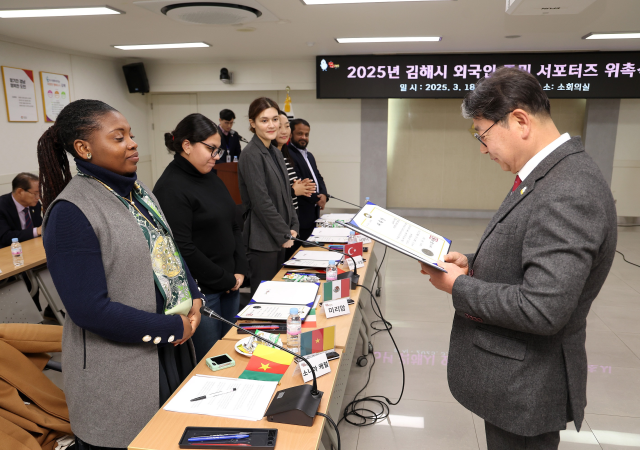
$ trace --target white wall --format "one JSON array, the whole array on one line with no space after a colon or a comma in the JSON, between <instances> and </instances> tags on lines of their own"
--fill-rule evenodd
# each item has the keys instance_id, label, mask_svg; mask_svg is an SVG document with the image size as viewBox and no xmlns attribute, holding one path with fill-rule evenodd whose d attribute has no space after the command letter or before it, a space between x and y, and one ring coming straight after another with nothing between
<instances>
[{"instance_id":1,"label":"white wall","mask_svg":"<svg viewBox=\"0 0 640 450\"><path fill-rule=\"evenodd\" d=\"M0 150L0 195L11 191L10 183L16 174L23 171L38 172L38 167L36 151L38 139L51 124L45 123L39 75L40 70L69 75L71 100L86 98L98 99L106 102L123 113L133 127L141 158L139 165L139 177L146 182L151 182L151 161L148 141L147 102L145 97L128 93L119 61L74 55L4 41L0 39L0 65L33 70L36 87L36 95L39 119L38 123L22 123L8 122L5 103L0 109L0 135L2 139Z\"/></svg>"},{"instance_id":2,"label":"white wall","mask_svg":"<svg viewBox=\"0 0 640 450\"><path fill-rule=\"evenodd\" d=\"M640 202L637 197L640 190L640 136L638 132L640 124L640 99L621 99L613 166L612 182L611 186L616 205L618 216L640 217Z\"/></svg>"},{"instance_id":3,"label":"white wall","mask_svg":"<svg viewBox=\"0 0 640 450\"><path fill-rule=\"evenodd\" d=\"M196 63L173 64L145 62L145 67L149 81L151 92L156 93L200 92L217 91L229 92L234 91L266 91L281 90L289 86L294 90L316 90L315 60L293 60L291 61L258 61L215 63ZM223 66L231 72L233 84L228 85L222 83L219 78L220 70Z\"/></svg>"}]
</instances>

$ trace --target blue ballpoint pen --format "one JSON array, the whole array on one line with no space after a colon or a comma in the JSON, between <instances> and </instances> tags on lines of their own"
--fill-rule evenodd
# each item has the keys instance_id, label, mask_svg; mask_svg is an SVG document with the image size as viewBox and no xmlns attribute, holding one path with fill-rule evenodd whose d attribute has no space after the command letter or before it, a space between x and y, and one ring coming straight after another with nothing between
<instances>
[{"instance_id":1,"label":"blue ballpoint pen","mask_svg":"<svg viewBox=\"0 0 640 450\"><path fill-rule=\"evenodd\" d=\"M202 441L228 440L237 439L243 439L251 436L248 434L238 434L234 435L229 435L207 436L195 437L187 439L189 442Z\"/></svg>"}]
</instances>

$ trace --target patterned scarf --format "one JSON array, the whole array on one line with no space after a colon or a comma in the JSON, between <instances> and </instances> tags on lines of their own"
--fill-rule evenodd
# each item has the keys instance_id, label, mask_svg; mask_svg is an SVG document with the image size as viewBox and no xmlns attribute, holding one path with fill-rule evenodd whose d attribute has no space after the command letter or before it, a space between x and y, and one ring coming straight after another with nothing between
<instances>
[{"instance_id":1,"label":"patterned scarf","mask_svg":"<svg viewBox=\"0 0 640 450\"><path fill-rule=\"evenodd\" d=\"M192 306L192 296L188 284L188 280L182 262L180 254L168 228L159 212L158 208L145 190L139 183L135 182L132 196L147 209L151 217L151 222L137 209L131 200L123 198L110 187L101 181L78 170L78 175L96 180L120 200L134 217L148 243L153 270L155 283L165 300L164 311L166 315L187 315Z\"/></svg>"}]
</instances>

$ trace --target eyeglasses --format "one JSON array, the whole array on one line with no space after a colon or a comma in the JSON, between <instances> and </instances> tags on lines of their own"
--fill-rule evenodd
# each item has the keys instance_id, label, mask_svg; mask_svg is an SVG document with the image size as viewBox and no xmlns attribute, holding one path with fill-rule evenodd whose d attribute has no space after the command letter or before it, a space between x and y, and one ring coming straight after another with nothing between
<instances>
[{"instance_id":1,"label":"eyeglasses","mask_svg":"<svg viewBox=\"0 0 640 450\"><path fill-rule=\"evenodd\" d=\"M214 158L220 156L220 157L224 154L225 150L221 148L212 146L203 142L199 142L208 148L212 152L210 157Z\"/></svg>"},{"instance_id":2,"label":"eyeglasses","mask_svg":"<svg viewBox=\"0 0 640 450\"><path fill-rule=\"evenodd\" d=\"M35 197L39 197L40 196L40 192L33 192L28 190L24 191L27 192L31 194Z\"/></svg>"},{"instance_id":3,"label":"eyeglasses","mask_svg":"<svg viewBox=\"0 0 640 450\"><path fill-rule=\"evenodd\" d=\"M507 116L515 110L513 110L508 112L503 116L499 119L495 121L494 122L487 130L481 134L472 132L473 137L475 137L480 143L486 147L488 146L483 142L482 137L492 128L499 122L505 118Z\"/></svg>"}]
</instances>

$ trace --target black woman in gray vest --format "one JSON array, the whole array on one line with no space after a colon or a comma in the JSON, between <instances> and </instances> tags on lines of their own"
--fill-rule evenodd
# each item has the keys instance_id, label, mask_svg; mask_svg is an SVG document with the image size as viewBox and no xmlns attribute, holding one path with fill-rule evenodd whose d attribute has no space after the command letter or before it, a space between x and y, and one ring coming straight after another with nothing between
<instances>
[{"instance_id":1,"label":"black woman in gray vest","mask_svg":"<svg viewBox=\"0 0 640 450\"><path fill-rule=\"evenodd\" d=\"M195 357L190 338L200 322L201 295L173 240L173 236L155 197L136 177L138 154L128 121L118 112L101 101L78 100L63 108L54 125L45 132L37 143L44 216L43 239L52 278L68 313L62 340L62 369L71 425L78 449L126 448L194 367ZM75 158L78 174L72 180L67 152Z\"/></svg>"}]
</instances>

